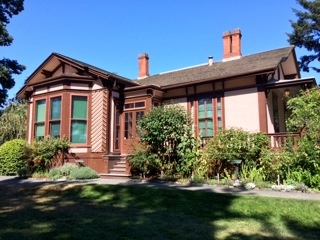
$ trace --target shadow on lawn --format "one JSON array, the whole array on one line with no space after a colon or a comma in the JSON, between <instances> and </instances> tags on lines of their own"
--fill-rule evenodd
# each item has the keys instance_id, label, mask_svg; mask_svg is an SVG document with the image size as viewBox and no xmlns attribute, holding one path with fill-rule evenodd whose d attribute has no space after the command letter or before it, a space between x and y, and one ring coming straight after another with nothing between
<instances>
[{"instance_id":1,"label":"shadow on lawn","mask_svg":"<svg viewBox=\"0 0 320 240\"><path fill-rule=\"evenodd\" d=\"M269 218L263 214L256 214L245 217L243 213L232 210L232 204L239 196L228 194L219 194L195 191L179 191L172 189L160 190L152 187L148 188L129 186L118 186L91 184L87 185L67 185L62 182L53 184L27 183L21 180L21 185L3 181L0 184L0 239L130 239L216 239L216 232L223 232L223 226L217 226L216 223L221 220L229 221L250 219L259 223L270 232L272 237L267 237L261 233L255 233L227 232L224 239L281 239L280 234L274 226L269 222ZM288 226L289 230L298 227L298 223L291 222ZM295 233L297 237L301 237L300 231Z\"/></svg>"}]
</instances>

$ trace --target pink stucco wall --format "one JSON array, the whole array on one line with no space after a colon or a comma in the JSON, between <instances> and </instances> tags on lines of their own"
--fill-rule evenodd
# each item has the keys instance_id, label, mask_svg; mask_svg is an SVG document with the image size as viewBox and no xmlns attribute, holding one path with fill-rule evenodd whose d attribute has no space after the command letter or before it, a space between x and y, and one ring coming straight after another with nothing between
<instances>
[{"instance_id":1,"label":"pink stucco wall","mask_svg":"<svg viewBox=\"0 0 320 240\"><path fill-rule=\"evenodd\" d=\"M257 132L260 130L259 119L258 94L256 88L251 88L249 89L238 90L232 91L227 91L225 94L225 124L226 128L241 128L247 131L253 132Z\"/></svg>"}]
</instances>

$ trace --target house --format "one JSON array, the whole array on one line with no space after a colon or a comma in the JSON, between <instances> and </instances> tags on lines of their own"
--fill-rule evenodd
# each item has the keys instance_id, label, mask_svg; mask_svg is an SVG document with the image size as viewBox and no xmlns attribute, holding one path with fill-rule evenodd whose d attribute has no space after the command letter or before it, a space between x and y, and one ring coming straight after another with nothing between
<instances>
[{"instance_id":1,"label":"house","mask_svg":"<svg viewBox=\"0 0 320 240\"><path fill-rule=\"evenodd\" d=\"M195 134L201 136L204 142L223 129L232 127L241 128L253 132L264 132L270 136L273 147L280 146L286 134L286 128L285 121L288 115L286 104L289 95L293 95L302 89L307 89L315 85L315 78L301 79L294 47L290 46L242 57L241 48L241 31L237 29L232 31L223 33L223 59L219 62L214 62L212 57L204 64L150 76L149 71L149 57L146 53L139 55L138 60L139 71L138 79L132 80L57 53L52 53L30 76L21 90L17 93L17 97L27 99L29 104L27 140L30 142L48 135L56 137L67 136L73 145L66 159L71 162L80 162L92 168L105 177L129 176L130 174L126 159L133 146L138 140L136 129L137 121L154 106L163 103L174 103L182 105L190 112L194 122L194 128Z\"/></svg>"}]
</instances>

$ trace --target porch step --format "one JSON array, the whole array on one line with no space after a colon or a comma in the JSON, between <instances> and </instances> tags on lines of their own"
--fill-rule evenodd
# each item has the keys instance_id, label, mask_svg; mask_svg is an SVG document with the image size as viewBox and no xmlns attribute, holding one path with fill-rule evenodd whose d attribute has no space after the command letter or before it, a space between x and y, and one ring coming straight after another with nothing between
<instances>
[{"instance_id":1,"label":"porch step","mask_svg":"<svg viewBox=\"0 0 320 240\"><path fill-rule=\"evenodd\" d=\"M99 174L101 178L117 179L127 179L132 176L130 175L132 174L127 174L127 163L126 158L127 160L127 155L111 154L107 155L104 156L108 159L107 161L109 162L109 166L108 170L107 168L100 174Z\"/></svg>"},{"instance_id":2,"label":"porch step","mask_svg":"<svg viewBox=\"0 0 320 240\"><path fill-rule=\"evenodd\" d=\"M108 174L103 173L99 174L100 176L100 178L109 179L128 179L132 176L131 175L125 174L116 174L110 173Z\"/></svg>"}]
</instances>

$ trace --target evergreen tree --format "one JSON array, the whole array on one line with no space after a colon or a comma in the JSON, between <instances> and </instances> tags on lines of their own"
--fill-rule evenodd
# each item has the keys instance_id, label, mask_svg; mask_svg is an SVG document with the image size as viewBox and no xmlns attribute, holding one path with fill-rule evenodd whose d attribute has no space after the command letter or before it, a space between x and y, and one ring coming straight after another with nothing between
<instances>
[{"instance_id":1,"label":"evergreen tree","mask_svg":"<svg viewBox=\"0 0 320 240\"><path fill-rule=\"evenodd\" d=\"M314 61L320 61L320 43L319 39L320 35L320 0L296 0L305 10L301 11L294 9L293 10L298 18L296 22L291 20L291 25L293 29L293 33L287 34L289 38L288 40L290 44L294 45L301 48L303 47L307 49L311 54L300 57L299 66L303 71L309 72L310 68L320 73L320 67L310 66L310 63Z\"/></svg>"},{"instance_id":2,"label":"evergreen tree","mask_svg":"<svg viewBox=\"0 0 320 240\"><path fill-rule=\"evenodd\" d=\"M0 3L0 46L9 46L13 43L13 38L7 30L7 26L9 23L12 16L20 13L24 8L24 0L1 0ZM2 107L5 102L7 98L7 93L8 89L10 89L14 86L15 82L12 76L14 74L20 74L25 68L25 66L19 64L16 60L12 60L7 58L2 58L4 59L0 59L0 107Z\"/></svg>"}]
</instances>

